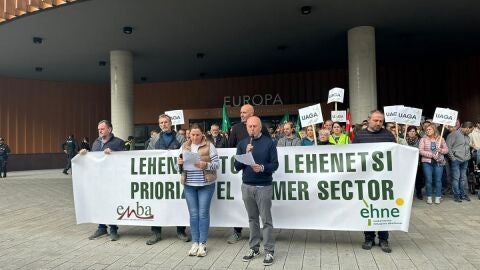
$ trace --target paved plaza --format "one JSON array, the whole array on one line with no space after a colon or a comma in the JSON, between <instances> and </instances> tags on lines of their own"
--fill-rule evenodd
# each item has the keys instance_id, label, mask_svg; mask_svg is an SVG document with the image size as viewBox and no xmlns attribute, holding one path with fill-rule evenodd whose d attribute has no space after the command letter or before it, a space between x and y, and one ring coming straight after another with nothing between
<instances>
[{"instance_id":1,"label":"paved plaza","mask_svg":"<svg viewBox=\"0 0 480 270\"><path fill-rule=\"evenodd\" d=\"M263 256L245 264L241 259L248 249L247 237L248 230L244 231L244 239L238 243L230 245L225 241L232 230L224 228L214 228L210 230L208 255L204 258L190 257L186 255L191 244L177 240L175 228L165 228L162 241L149 247L144 243L150 234L149 227L120 226L119 232L121 237L119 241L113 243L107 236L93 241L86 238L97 228L94 224L76 225L73 202L71 178L62 174L60 170L43 170L41 171L11 172L6 179L0 179L0 269L191 269L460 269L480 269L480 201L472 195L472 202L455 203L448 197L439 205L430 205L415 199L409 233L392 232L390 242L394 252L390 254L383 253L378 246L367 252L361 249L363 234L359 232L301 230L276 230L275 264L266 268L262 264Z\"/></svg>"}]
</instances>

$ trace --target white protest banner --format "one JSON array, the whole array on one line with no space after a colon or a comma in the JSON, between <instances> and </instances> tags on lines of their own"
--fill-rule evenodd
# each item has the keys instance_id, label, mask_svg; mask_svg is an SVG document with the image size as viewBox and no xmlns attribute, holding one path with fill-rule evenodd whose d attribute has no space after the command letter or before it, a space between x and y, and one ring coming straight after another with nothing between
<instances>
[{"instance_id":1,"label":"white protest banner","mask_svg":"<svg viewBox=\"0 0 480 270\"><path fill-rule=\"evenodd\" d=\"M398 112L405 106L401 105L395 105L393 106L385 106L384 109L385 122L397 122L397 118Z\"/></svg>"},{"instance_id":2,"label":"white protest banner","mask_svg":"<svg viewBox=\"0 0 480 270\"><path fill-rule=\"evenodd\" d=\"M433 123L443 124L444 125L455 126L456 124L457 119L458 115L458 111L452 110L447 108L443 108L437 107L435 111L433 119Z\"/></svg>"},{"instance_id":3,"label":"white protest banner","mask_svg":"<svg viewBox=\"0 0 480 270\"><path fill-rule=\"evenodd\" d=\"M346 122L346 111L331 111L331 120L334 122Z\"/></svg>"},{"instance_id":4,"label":"white protest banner","mask_svg":"<svg viewBox=\"0 0 480 270\"><path fill-rule=\"evenodd\" d=\"M172 125L180 125L184 124L184 119L183 110L174 110L170 111L165 111L165 114L171 117L172 123Z\"/></svg>"},{"instance_id":5,"label":"white protest banner","mask_svg":"<svg viewBox=\"0 0 480 270\"><path fill-rule=\"evenodd\" d=\"M411 107L403 107L398 110L397 118L396 116L397 120L396 122L399 124L403 124L411 126L420 126L420 123L422 115L422 109L415 108Z\"/></svg>"},{"instance_id":6,"label":"white protest banner","mask_svg":"<svg viewBox=\"0 0 480 270\"><path fill-rule=\"evenodd\" d=\"M272 212L275 228L362 231L408 230L418 158L418 149L393 143L383 143L369 144L352 144L343 146L279 147L278 152L279 167L273 176ZM189 226L189 216L182 186L179 182L180 176L175 165L179 150L150 150L115 152L107 156L102 152L90 152L85 155L78 155L72 160L73 170L73 191L77 224L86 223L151 226ZM248 219L241 195L242 172L234 171L233 162L236 148L218 149L220 164L211 209L211 219L210 223L212 227L248 227Z\"/></svg>"},{"instance_id":7,"label":"white protest banner","mask_svg":"<svg viewBox=\"0 0 480 270\"><path fill-rule=\"evenodd\" d=\"M327 105L328 104L334 102L338 102L343 103L344 97L344 90L345 89L336 87L329 90Z\"/></svg>"},{"instance_id":8,"label":"white protest banner","mask_svg":"<svg viewBox=\"0 0 480 270\"><path fill-rule=\"evenodd\" d=\"M306 127L307 126L312 125L323 122L323 118L321 110L320 104L315 104L317 105L314 105L299 109L299 115L301 122L302 127Z\"/></svg>"}]
</instances>

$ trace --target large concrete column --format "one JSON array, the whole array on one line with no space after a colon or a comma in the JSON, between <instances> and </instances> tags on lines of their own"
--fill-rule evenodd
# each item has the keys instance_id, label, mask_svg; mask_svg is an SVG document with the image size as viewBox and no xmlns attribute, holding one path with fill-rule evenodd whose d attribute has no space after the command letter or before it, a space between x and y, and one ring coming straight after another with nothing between
<instances>
[{"instance_id":1,"label":"large concrete column","mask_svg":"<svg viewBox=\"0 0 480 270\"><path fill-rule=\"evenodd\" d=\"M113 131L116 137L126 140L129 135L134 135L134 99L133 62L133 57L132 52L120 50L110 51L111 81L111 120L113 127Z\"/></svg>"},{"instance_id":2,"label":"large concrete column","mask_svg":"<svg viewBox=\"0 0 480 270\"><path fill-rule=\"evenodd\" d=\"M348 46L349 68L349 101L352 118L353 123L361 123L362 120L367 119L368 113L372 110L377 108L377 96L376 73L375 38L375 29L370 26L360 26L348 30Z\"/></svg>"}]
</instances>

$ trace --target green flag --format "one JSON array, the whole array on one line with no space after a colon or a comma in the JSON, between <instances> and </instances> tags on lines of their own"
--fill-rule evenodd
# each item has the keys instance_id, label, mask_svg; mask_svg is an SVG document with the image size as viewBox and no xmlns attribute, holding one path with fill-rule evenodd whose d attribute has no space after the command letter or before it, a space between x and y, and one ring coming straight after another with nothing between
<instances>
[{"instance_id":1,"label":"green flag","mask_svg":"<svg viewBox=\"0 0 480 270\"><path fill-rule=\"evenodd\" d=\"M221 130L226 133L228 133L229 132L231 127L231 123L229 119L228 112L226 105L224 103L223 107L222 116L222 125Z\"/></svg>"},{"instance_id":2,"label":"green flag","mask_svg":"<svg viewBox=\"0 0 480 270\"><path fill-rule=\"evenodd\" d=\"M298 132L296 133L300 132L301 128L301 125L300 116L298 116L296 121L295 124L295 130Z\"/></svg>"},{"instance_id":3,"label":"green flag","mask_svg":"<svg viewBox=\"0 0 480 270\"><path fill-rule=\"evenodd\" d=\"M280 124L283 124L290 121L289 117L290 118L288 113L285 113L283 117L280 122Z\"/></svg>"}]
</instances>

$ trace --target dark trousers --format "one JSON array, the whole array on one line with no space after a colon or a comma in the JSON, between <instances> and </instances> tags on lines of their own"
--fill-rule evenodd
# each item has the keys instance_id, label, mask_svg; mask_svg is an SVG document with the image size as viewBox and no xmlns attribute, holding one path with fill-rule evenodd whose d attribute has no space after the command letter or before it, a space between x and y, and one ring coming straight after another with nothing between
<instances>
[{"instance_id":1,"label":"dark trousers","mask_svg":"<svg viewBox=\"0 0 480 270\"><path fill-rule=\"evenodd\" d=\"M118 226L116 225L109 225L110 227L110 231L116 231L118 230ZM100 229L107 229L107 225L103 224L99 224L98 227Z\"/></svg>"},{"instance_id":2,"label":"dark trousers","mask_svg":"<svg viewBox=\"0 0 480 270\"><path fill-rule=\"evenodd\" d=\"M420 164L419 165L417 169L417 172L415 182L415 190L417 195L421 195L422 193L422 188L424 187L425 183L423 174L423 170Z\"/></svg>"},{"instance_id":3,"label":"dark trousers","mask_svg":"<svg viewBox=\"0 0 480 270\"><path fill-rule=\"evenodd\" d=\"M162 229L162 227L158 226L152 226L151 229L152 232L155 233L161 233ZM185 234L186 227L184 226L177 226L177 233L181 233Z\"/></svg>"},{"instance_id":4,"label":"dark trousers","mask_svg":"<svg viewBox=\"0 0 480 270\"><path fill-rule=\"evenodd\" d=\"M71 161L73 157L73 154L67 154L66 167L65 165L64 171L67 172L68 172L68 171L71 167Z\"/></svg>"},{"instance_id":5,"label":"dark trousers","mask_svg":"<svg viewBox=\"0 0 480 270\"><path fill-rule=\"evenodd\" d=\"M375 231L364 231L365 239L365 241L374 241L376 236L376 235ZM378 231L378 237L381 241L382 240L388 241L389 236L389 232L387 231Z\"/></svg>"},{"instance_id":6,"label":"dark trousers","mask_svg":"<svg viewBox=\"0 0 480 270\"><path fill-rule=\"evenodd\" d=\"M7 169L7 160L2 158L0 158L0 178L1 176L6 177Z\"/></svg>"}]
</instances>

